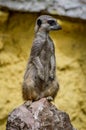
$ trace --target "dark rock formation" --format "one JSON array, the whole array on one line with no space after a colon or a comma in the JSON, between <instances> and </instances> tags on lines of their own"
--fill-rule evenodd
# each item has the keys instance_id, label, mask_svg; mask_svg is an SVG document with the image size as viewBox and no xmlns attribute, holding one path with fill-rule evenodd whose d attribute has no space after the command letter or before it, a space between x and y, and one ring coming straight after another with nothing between
<instances>
[{"instance_id":1,"label":"dark rock formation","mask_svg":"<svg viewBox=\"0 0 86 130\"><path fill-rule=\"evenodd\" d=\"M0 0L0 6L3 7L10 9L11 10L22 11L26 12L24 11L31 12L39 12L44 11L51 14L66 16L73 17L77 18L86 19L86 0Z\"/></svg>"},{"instance_id":2,"label":"dark rock formation","mask_svg":"<svg viewBox=\"0 0 86 130\"><path fill-rule=\"evenodd\" d=\"M6 128L6 130L75 130L71 124L68 114L66 114L66 113L59 110L53 105L44 98L40 100L32 103L32 104L29 105L29 102L24 103L24 104L17 108L12 111L8 117Z\"/></svg>"}]
</instances>

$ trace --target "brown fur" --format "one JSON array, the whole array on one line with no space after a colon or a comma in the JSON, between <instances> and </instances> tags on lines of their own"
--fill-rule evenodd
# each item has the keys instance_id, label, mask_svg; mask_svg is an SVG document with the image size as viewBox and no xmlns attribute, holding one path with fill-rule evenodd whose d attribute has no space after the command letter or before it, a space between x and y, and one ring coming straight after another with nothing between
<instances>
[{"instance_id":1,"label":"brown fur","mask_svg":"<svg viewBox=\"0 0 86 130\"><path fill-rule=\"evenodd\" d=\"M31 101L37 100L44 97L50 97L50 95L53 99L55 97L59 88L58 82L56 78L56 66L55 51L54 44L50 37L49 36L49 32L51 27L52 26L47 23L48 20L54 20L57 26L58 24L54 18L50 16L46 15L42 15L44 16L40 16L37 20L35 28L35 36L32 47L30 57L28 62L26 71L24 77L23 86L22 91L24 100L33 100ZM53 29L51 30L54 30L54 26Z\"/></svg>"}]
</instances>

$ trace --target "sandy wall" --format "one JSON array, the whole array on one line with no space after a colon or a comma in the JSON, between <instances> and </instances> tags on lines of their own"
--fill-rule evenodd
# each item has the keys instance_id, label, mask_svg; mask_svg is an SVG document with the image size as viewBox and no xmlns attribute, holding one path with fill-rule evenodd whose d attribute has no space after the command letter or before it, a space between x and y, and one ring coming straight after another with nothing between
<instances>
[{"instance_id":1,"label":"sandy wall","mask_svg":"<svg viewBox=\"0 0 86 130\"><path fill-rule=\"evenodd\" d=\"M80 130L86 130L86 24L77 20L76 21L60 20L60 18L58 22L62 25L63 30L61 31L51 33L51 35L54 41L56 49L57 71L58 78L60 85L60 90L54 102L58 108L62 110L67 112L70 116L72 122L74 126ZM30 51L31 46L34 35L34 27L35 21L38 16L38 14L13 13L3 12L1 10L0 15L0 130L5 130L5 124L7 117L8 113L18 106L22 103L23 103L21 92L21 87L24 73Z\"/></svg>"}]
</instances>

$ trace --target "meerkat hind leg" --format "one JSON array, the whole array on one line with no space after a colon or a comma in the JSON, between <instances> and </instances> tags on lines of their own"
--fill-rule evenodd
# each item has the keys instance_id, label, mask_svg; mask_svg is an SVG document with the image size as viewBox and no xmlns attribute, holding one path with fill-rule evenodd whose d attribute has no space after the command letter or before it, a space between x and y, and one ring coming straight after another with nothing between
<instances>
[{"instance_id":1,"label":"meerkat hind leg","mask_svg":"<svg viewBox=\"0 0 86 130\"><path fill-rule=\"evenodd\" d=\"M30 100L26 101L24 104L28 109L29 107L32 103L32 101Z\"/></svg>"},{"instance_id":2,"label":"meerkat hind leg","mask_svg":"<svg viewBox=\"0 0 86 130\"><path fill-rule=\"evenodd\" d=\"M49 101L53 101L53 97L51 96L49 96L45 98Z\"/></svg>"},{"instance_id":3,"label":"meerkat hind leg","mask_svg":"<svg viewBox=\"0 0 86 130\"><path fill-rule=\"evenodd\" d=\"M49 101L52 101L56 95L58 91L59 87L59 86L56 79L52 81L48 81L50 82L48 86L42 93L41 98L43 97L47 97L45 98Z\"/></svg>"},{"instance_id":4,"label":"meerkat hind leg","mask_svg":"<svg viewBox=\"0 0 86 130\"><path fill-rule=\"evenodd\" d=\"M28 101L28 100L32 101L37 99L38 95L37 91L36 93L35 85L34 81L31 79L30 81L30 79L26 81L23 83L23 96L24 100Z\"/></svg>"}]
</instances>

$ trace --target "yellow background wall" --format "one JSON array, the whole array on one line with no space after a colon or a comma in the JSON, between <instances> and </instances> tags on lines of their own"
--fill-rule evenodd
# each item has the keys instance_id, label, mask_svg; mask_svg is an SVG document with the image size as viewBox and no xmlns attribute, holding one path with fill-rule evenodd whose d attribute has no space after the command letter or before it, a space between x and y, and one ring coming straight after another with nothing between
<instances>
[{"instance_id":1,"label":"yellow background wall","mask_svg":"<svg viewBox=\"0 0 86 130\"><path fill-rule=\"evenodd\" d=\"M60 86L60 90L54 102L58 108L68 113L71 119L73 125L80 130L86 130L86 24L84 21L83 23L76 20L75 22L73 21L69 21L62 19L64 20L58 20L58 21L62 26L63 30L61 31L56 32L52 32L51 35L54 41L56 49L57 71ZM38 14L21 13L16 13L0 12L0 130L5 130L5 125L8 114L10 112L16 107L23 103L21 91L21 87L23 79L24 72L26 67L27 61L30 51L34 34L34 29L35 21L38 16Z\"/></svg>"}]
</instances>

